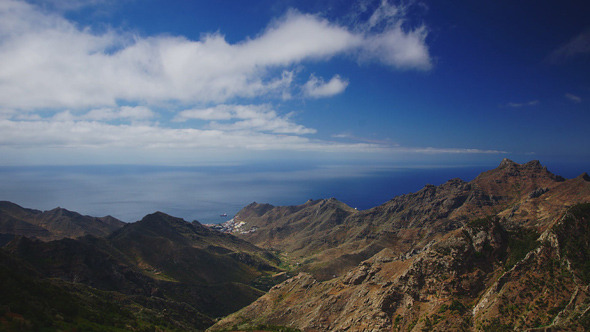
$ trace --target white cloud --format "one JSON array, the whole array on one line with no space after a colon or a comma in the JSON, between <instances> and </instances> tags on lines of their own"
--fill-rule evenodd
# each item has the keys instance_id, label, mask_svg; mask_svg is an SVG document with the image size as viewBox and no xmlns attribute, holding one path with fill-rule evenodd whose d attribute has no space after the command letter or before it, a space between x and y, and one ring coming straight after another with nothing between
<instances>
[{"instance_id":1,"label":"white cloud","mask_svg":"<svg viewBox=\"0 0 590 332\"><path fill-rule=\"evenodd\" d=\"M580 103L582 101L581 97L574 95L570 93L566 93L565 96L567 99L575 103Z\"/></svg>"},{"instance_id":2,"label":"white cloud","mask_svg":"<svg viewBox=\"0 0 590 332\"><path fill-rule=\"evenodd\" d=\"M428 28L423 24L410 28L406 18L410 6L405 4L393 5L387 0L379 0L378 7L371 12L368 20L364 22L357 18L358 30L364 34L363 45L358 51L360 60L365 61L377 61L398 69L409 69L428 70L432 68L433 64L425 41L428 34ZM373 1L369 1L361 6L359 15L362 14L366 15Z\"/></svg>"},{"instance_id":3,"label":"white cloud","mask_svg":"<svg viewBox=\"0 0 590 332\"><path fill-rule=\"evenodd\" d=\"M184 110L178 113L174 120L181 122L191 119L208 120L220 120L243 119L253 118L268 112L270 107L269 105L230 105L223 104L208 108Z\"/></svg>"},{"instance_id":4,"label":"white cloud","mask_svg":"<svg viewBox=\"0 0 590 332\"><path fill-rule=\"evenodd\" d=\"M196 129L190 128L185 129L165 128L150 124L110 124L93 121L74 120L65 112L51 119L27 121L18 121L7 119L0 119L0 150L14 148L24 152L30 149L74 149L78 148L107 151L113 149L131 153L163 151L169 153L174 150L190 151L196 155L201 150L212 150L267 151L297 151L377 153L460 154L501 154L505 151L456 148L439 148L403 147L395 145L372 143L344 143L310 139L302 136L247 130L229 130L225 128Z\"/></svg>"},{"instance_id":5,"label":"white cloud","mask_svg":"<svg viewBox=\"0 0 590 332\"><path fill-rule=\"evenodd\" d=\"M83 115L79 117L81 119L99 121L124 120L129 120L133 121L146 120L153 118L157 116L153 111L148 108L144 106L123 106L118 109L108 108L94 109Z\"/></svg>"},{"instance_id":6,"label":"white cloud","mask_svg":"<svg viewBox=\"0 0 590 332\"><path fill-rule=\"evenodd\" d=\"M223 130L235 130L279 133L282 134L295 134L299 135L316 133L316 129L311 129L294 123L289 118L291 114L283 116L278 115L269 105L228 105L224 104L209 108L185 110L178 113L173 121L182 122L192 119L211 121L225 121L223 122L211 122L208 127Z\"/></svg>"},{"instance_id":7,"label":"white cloud","mask_svg":"<svg viewBox=\"0 0 590 332\"><path fill-rule=\"evenodd\" d=\"M60 11L73 11L81 9L85 7L93 7L100 6L111 5L117 1L115 0L27 0L31 3L37 4L44 7L49 8Z\"/></svg>"},{"instance_id":8,"label":"white cloud","mask_svg":"<svg viewBox=\"0 0 590 332\"><path fill-rule=\"evenodd\" d=\"M404 14L403 15L404 7L402 6L396 6L391 4L386 0L381 0L378 7L374 10L366 24L366 29L373 29L380 25L388 25L395 24L403 18ZM367 9L365 5L365 12Z\"/></svg>"},{"instance_id":9,"label":"white cloud","mask_svg":"<svg viewBox=\"0 0 590 332\"><path fill-rule=\"evenodd\" d=\"M124 106L117 108L103 108L91 110L84 114L74 114L68 110L55 113L51 118L52 121L111 121L115 120L130 121L142 121L151 119L157 116L156 114L148 108L143 106ZM17 117L14 113L12 117L18 120L43 120L38 114L29 114L26 116L21 115Z\"/></svg>"},{"instance_id":10,"label":"white cloud","mask_svg":"<svg viewBox=\"0 0 590 332\"><path fill-rule=\"evenodd\" d=\"M336 138L349 140L380 145L394 147L399 147L401 146L397 143L393 142L389 140L375 139L373 138L359 137L349 133L342 133L338 134L331 135L333 136L331 137Z\"/></svg>"},{"instance_id":11,"label":"white cloud","mask_svg":"<svg viewBox=\"0 0 590 332\"><path fill-rule=\"evenodd\" d=\"M189 103L225 102L234 98L247 98L272 95L288 98L293 87L293 72L287 67L307 61L325 61L340 54L357 54L364 60L377 61L395 68L428 70L432 65L425 41L427 30L423 27L405 31L399 22L379 31L357 30L333 23L318 16L291 11L271 24L258 36L231 45L220 33L209 34L198 40L190 40L180 36L141 37L112 30L97 35L87 28L81 28L59 15L41 11L33 5L12 0L4 0L0 5L0 74L0 107L20 109L61 108L95 108L116 106L119 101L144 104L174 101Z\"/></svg>"},{"instance_id":12,"label":"white cloud","mask_svg":"<svg viewBox=\"0 0 590 332\"><path fill-rule=\"evenodd\" d=\"M299 85L296 75L310 62L325 62L336 56L354 57L358 60L376 62L394 69L429 70L433 65L425 40L429 30L423 25L412 28L405 26L405 9L382 0L377 10L357 25L344 25L330 21L320 16L291 11L273 21L260 34L232 44L220 32L205 34L197 41L180 36L139 36L112 27L98 33L87 27L82 27L63 17L63 12L95 4L97 0L50 0L43 9L24 1L0 0L0 150L13 149L25 151L83 149L107 151L114 149L136 153L158 150L166 152L181 150L197 154L202 148L210 151L241 150L283 151L392 152L406 150L381 142L338 142L309 138L316 130L294 122L292 113L278 113L270 103L260 105L260 97L288 99L293 95L312 98L328 97L345 92L349 82L336 74L328 81L312 75L305 84ZM155 111L164 109L171 113L175 125L163 121L169 116ZM474 150L452 149L444 152L481 153ZM412 152L424 150L408 148Z\"/></svg>"},{"instance_id":13,"label":"white cloud","mask_svg":"<svg viewBox=\"0 0 590 332\"><path fill-rule=\"evenodd\" d=\"M400 69L416 69L427 70L431 69L432 64L425 41L427 34L427 29L423 26L416 29L408 33L402 30L401 24L379 34L367 36L360 53L361 59L366 61L376 60L393 67Z\"/></svg>"},{"instance_id":14,"label":"white cloud","mask_svg":"<svg viewBox=\"0 0 590 332\"><path fill-rule=\"evenodd\" d=\"M362 37L352 33L344 27L333 24L326 20L314 15L300 13L296 11L291 11L281 19L276 21L261 35L255 39L249 40L239 45L239 51L245 61L253 64L265 66L272 65L287 65L307 59L322 59L329 58L339 53L362 44Z\"/></svg>"},{"instance_id":15,"label":"white cloud","mask_svg":"<svg viewBox=\"0 0 590 332\"><path fill-rule=\"evenodd\" d=\"M532 101L516 103L517 102L510 102L506 104L506 106L514 108L526 107L531 106L535 106L539 104L540 102L537 100L532 100Z\"/></svg>"},{"instance_id":16,"label":"white cloud","mask_svg":"<svg viewBox=\"0 0 590 332\"><path fill-rule=\"evenodd\" d=\"M0 107L0 119L9 119L14 117L18 114L15 110L9 109L1 109Z\"/></svg>"},{"instance_id":17,"label":"white cloud","mask_svg":"<svg viewBox=\"0 0 590 332\"><path fill-rule=\"evenodd\" d=\"M25 149L30 148L72 148L103 149L122 148L147 151L155 149L191 149L194 153L201 149L236 149L261 150L339 151L354 151L372 148L368 145L341 144L322 141L317 141L294 135L287 135L248 130L229 130L225 128L198 129L188 128L184 129L166 128L151 124L110 124L93 121L79 121L73 120L64 113L59 116L47 120L37 121L19 121L0 119L0 148L13 147ZM274 119L276 126L280 132L280 119Z\"/></svg>"},{"instance_id":18,"label":"white cloud","mask_svg":"<svg viewBox=\"0 0 590 332\"><path fill-rule=\"evenodd\" d=\"M318 78L312 75L307 83L303 86L303 90L305 95L313 98L328 97L341 93L345 90L348 85L348 81L341 79L339 75L335 75L330 81L326 83L322 78Z\"/></svg>"},{"instance_id":19,"label":"white cloud","mask_svg":"<svg viewBox=\"0 0 590 332\"><path fill-rule=\"evenodd\" d=\"M561 63L573 58L585 55L590 54L590 30L581 33L574 37L569 41L560 47L555 50L548 56L546 60L552 63Z\"/></svg>"}]
</instances>

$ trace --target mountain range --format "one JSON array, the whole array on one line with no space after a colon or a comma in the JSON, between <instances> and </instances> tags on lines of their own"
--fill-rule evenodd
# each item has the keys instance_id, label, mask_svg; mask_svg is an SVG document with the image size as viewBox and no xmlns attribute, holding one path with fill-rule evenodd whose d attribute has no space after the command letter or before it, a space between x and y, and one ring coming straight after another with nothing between
<instances>
[{"instance_id":1,"label":"mountain range","mask_svg":"<svg viewBox=\"0 0 590 332\"><path fill-rule=\"evenodd\" d=\"M100 237L108 235L124 225L125 223L113 217L109 216L99 218L88 216L84 216L76 212L70 211L59 207L49 211L42 211L24 208L16 204L6 201L0 201L0 233L5 234L5 239L10 235L20 235L37 238L44 241L55 240L65 238L74 238L86 235L91 235Z\"/></svg>"},{"instance_id":2,"label":"mountain range","mask_svg":"<svg viewBox=\"0 0 590 332\"><path fill-rule=\"evenodd\" d=\"M264 204L250 204L234 217L241 225L237 235L262 247L280 251L302 273L271 290L252 304L217 323L212 329L252 327L258 324L284 325L307 331L383 330L508 330L548 327L580 330L590 328L587 270L589 257L590 178L586 173L568 180L551 173L536 160L520 165L505 158L497 168L483 173L470 182L453 179L439 186L427 185L418 192L400 196L369 210L357 211L334 199L311 201L295 207L275 207Z\"/></svg>"},{"instance_id":3,"label":"mountain range","mask_svg":"<svg viewBox=\"0 0 590 332\"><path fill-rule=\"evenodd\" d=\"M16 235L1 250L0 270L2 294L0 319L36 330L46 326L59 330L76 328L86 330L96 328L96 317L101 316L98 326L106 326L124 329L135 326L164 330L201 330L213 324L214 318L224 316L245 306L263 294L269 287L265 285L277 271L278 259L272 254L232 235L214 231L196 222L190 223L157 211L137 222L123 225L108 235L101 238L87 233L96 226L75 214L74 222L79 221L74 233L59 240L43 241L35 237L39 234L35 228L32 234ZM11 204L9 217L0 214L0 222L12 222L20 207ZM55 214L61 223L61 214ZM40 238L47 239L45 231ZM81 233L88 235L72 238Z\"/></svg>"},{"instance_id":4,"label":"mountain range","mask_svg":"<svg viewBox=\"0 0 590 332\"><path fill-rule=\"evenodd\" d=\"M365 211L358 211L335 199L311 200L299 206L275 207L268 204L252 203L240 211L233 220L242 226L234 234L260 247L288 253L291 260L322 281L341 274L386 248L407 256L420 251L426 246L452 231L462 227L471 220L488 216L497 216L503 219L502 224L508 228L528 227L540 233L562 213L566 207L588 201L590 197L589 176L585 173L576 178L567 180L550 172L536 160L522 165L504 158L498 168L483 173L468 183L460 179L452 179L438 186L427 185L417 192L399 196L379 206Z\"/></svg>"},{"instance_id":5,"label":"mountain range","mask_svg":"<svg viewBox=\"0 0 590 332\"><path fill-rule=\"evenodd\" d=\"M505 158L497 168L483 173L470 182L455 178L438 186L428 185L414 193L398 196L372 209L359 211L334 198L308 201L295 207L253 203L245 207L226 225L209 227L156 212L128 225L111 217L95 218L58 208L44 212L24 208L9 202L0 202L0 240L0 275L4 297L0 302L0 322L5 329L31 328L99 330L103 329L218 330L386 331L473 330L495 331L547 329L585 330L590 328L590 178L586 173L569 180L552 173L535 160L521 165Z\"/></svg>"}]
</instances>

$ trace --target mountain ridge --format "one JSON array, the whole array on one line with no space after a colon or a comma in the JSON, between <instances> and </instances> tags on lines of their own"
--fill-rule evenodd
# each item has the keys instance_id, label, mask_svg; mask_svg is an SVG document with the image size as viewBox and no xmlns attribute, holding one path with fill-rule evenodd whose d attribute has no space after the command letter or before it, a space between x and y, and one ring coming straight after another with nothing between
<instances>
[{"instance_id":1,"label":"mountain ridge","mask_svg":"<svg viewBox=\"0 0 590 332\"><path fill-rule=\"evenodd\" d=\"M132 312L120 319L136 319L150 326L169 327L164 330L200 330L212 324L215 317L224 316L245 306L263 294L261 279L271 279L277 271L278 260L271 254L231 235L217 232L195 222L189 222L158 211L146 216L137 222L126 224L106 237L96 237L92 235L48 241L17 236L0 250L35 272L29 282L46 285L60 296L76 303L82 300L87 293L94 293L100 300L111 295L124 299L122 307ZM0 311L0 321L11 317L10 307L22 307L15 294L8 306L9 312ZM35 303L49 303L42 293L36 292L31 300ZM14 290L4 289L11 284L1 284L0 290L13 294ZM72 213L56 209L52 213L59 215ZM72 319L84 321L87 317L74 315ZM36 328L35 317L25 316ZM148 316L144 317L137 312L138 308ZM170 315L168 323L161 316ZM183 316L189 313L193 318Z\"/></svg>"},{"instance_id":2,"label":"mountain ridge","mask_svg":"<svg viewBox=\"0 0 590 332\"><path fill-rule=\"evenodd\" d=\"M417 192L398 196L374 208L354 213L339 222L345 241L334 245L315 256L317 260L303 260L297 276L275 287L249 306L219 321L210 330L229 328L247 328L258 325L282 325L307 331L380 330L441 330L496 330L531 329L545 326L578 330L590 327L587 284L590 272L586 262L590 259L590 181L586 173L572 179L565 179L550 172L538 160L520 164L505 158L497 168L482 173L470 182L452 179L438 186L426 185ZM242 229L248 230L249 222L263 229L268 226L249 214ZM317 233L317 240L334 238L335 232ZM256 218L271 220L272 208ZM330 275L321 270L336 264L348 267L329 270ZM253 237L249 231L237 235L247 239ZM341 251L339 256L326 256L329 251ZM299 214L306 207L299 206ZM308 237L301 242L312 242Z\"/></svg>"},{"instance_id":3,"label":"mountain ridge","mask_svg":"<svg viewBox=\"0 0 590 332\"><path fill-rule=\"evenodd\" d=\"M6 201L0 201L0 233L16 235L21 235L36 238L46 241L67 238L75 238L87 235L101 236L105 236L126 224L112 216L98 217L87 216L59 207L46 211L24 208L14 203Z\"/></svg>"},{"instance_id":4,"label":"mountain ridge","mask_svg":"<svg viewBox=\"0 0 590 332\"><path fill-rule=\"evenodd\" d=\"M543 230L552 219L556 217L558 208L567 206L568 202L582 202L590 198L590 186L583 175L567 180L550 172L537 160L520 164L505 158L497 168L482 173L468 183L458 178L452 179L438 186L426 185L416 192L397 196L374 208L358 211L335 199L309 201L299 206L277 207L252 203L239 212L233 220L243 223L235 235L264 248L287 252L294 263L303 266L303 270L322 280L338 275L385 248L392 248L401 253L417 250L451 230L462 227L468 220L497 214L508 219L508 224L537 223L529 226Z\"/></svg>"}]
</instances>

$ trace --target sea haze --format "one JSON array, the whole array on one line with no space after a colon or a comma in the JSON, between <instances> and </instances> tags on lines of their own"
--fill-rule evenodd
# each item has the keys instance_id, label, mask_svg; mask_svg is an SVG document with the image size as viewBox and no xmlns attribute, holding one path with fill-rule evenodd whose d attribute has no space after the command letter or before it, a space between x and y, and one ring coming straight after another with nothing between
<instances>
[{"instance_id":1,"label":"sea haze","mask_svg":"<svg viewBox=\"0 0 590 332\"><path fill-rule=\"evenodd\" d=\"M205 223L219 223L229 219L242 208L251 202L268 203L275 205L298 205L308 200L334 197L357 209L367 209L381 204L398 195L417 191L427 184L438 185L452 178L460 178L468 182L482 172L496 166L411 166L401 167L354 165L339 166L296 164L286 165L267 165L211 166L188 167L111 165L107 166L52 166L0 167L0 200L9 200L24 207L45 210L61 207L87 215L98 216L111 215L127 222L137 221L147 214L157 211L161 211L190 221L195 220ZM563 169L566 173L553 172L569 177L577 176L576 171ZM225 212L229 216L221 217Z\"/></svg>"}]
</instances>

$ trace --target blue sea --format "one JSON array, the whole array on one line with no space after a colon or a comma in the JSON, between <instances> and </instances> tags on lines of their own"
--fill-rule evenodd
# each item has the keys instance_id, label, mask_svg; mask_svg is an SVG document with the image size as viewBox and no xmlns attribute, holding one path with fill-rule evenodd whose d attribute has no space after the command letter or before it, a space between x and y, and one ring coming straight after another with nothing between
<instances>
[{"instance_id":1,"label":"blue sea","mask_svg":"<svg viewBox=\"0 0 590 332\"><path fill-rule=\"evenodd\" d=\"M133 222L152 212L161 211L190 221L197 220L203 223L218 223L228 220L242 208L252 202L267 203L275 205L300 205L308 200L334 197L360 210L377 206L398 195L415 192L427 184L439 185L452 178L460 178L468 182L482 172L498 165L456 166L426 165L396 166L382 165L310 165L302 162L283 164L257 164L185 167L129 165L69 166L28 166L24 167L6 166L0 167L0 200L7 200L28 208L47 210L60 207L87 215L96 216L111 215L127 222ZM557 166L550 171L568 178L575 177L585 171L577 167Z\"/></svg>"}]
</instances>

